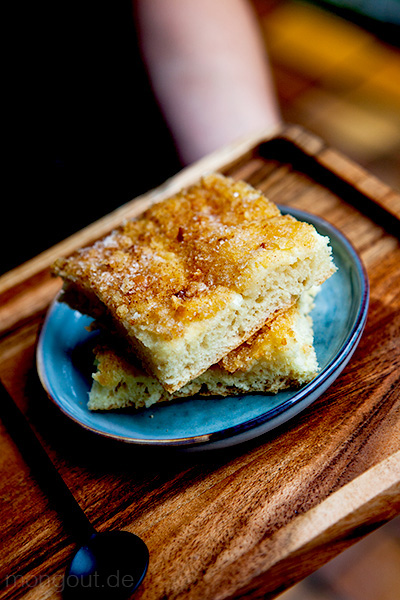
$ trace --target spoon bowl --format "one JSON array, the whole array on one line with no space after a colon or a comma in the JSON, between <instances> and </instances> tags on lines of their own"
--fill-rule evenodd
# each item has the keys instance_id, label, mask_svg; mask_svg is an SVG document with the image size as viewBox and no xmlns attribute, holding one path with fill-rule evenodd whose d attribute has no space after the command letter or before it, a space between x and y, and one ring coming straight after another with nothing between
<instances>
[{"instance_id":1,"label":"spoon bowl","mask_svg":"<svg viewBox=\"0 0 400 600\"><path fill-rule=\"evenodd\" d=\"M149 561L149 554L147 546L138 536L126 531L108 531L92 534L86 543L80 547L73 557L68 566L64 577L63 598L77 600L81 598L101 600L106 599L121 600L129 598L141 583L146 573Z\"/></svg>"}]
</instances>

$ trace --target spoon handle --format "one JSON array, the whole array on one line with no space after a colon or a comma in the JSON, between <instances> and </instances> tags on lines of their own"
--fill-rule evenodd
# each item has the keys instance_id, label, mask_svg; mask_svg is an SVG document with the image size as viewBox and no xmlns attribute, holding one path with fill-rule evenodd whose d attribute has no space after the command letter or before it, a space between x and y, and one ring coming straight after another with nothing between
<instances>
[{"instance_id":1,"label":"spoon handle","mask_svg":"<svg viewBox=\"0 0 400 600\"><path fill-rule=\"evenodd\" d=\"M6 389L4 385L0 380L0 417L26 462L31 469L36 479L62 518L64 523L77 542L87 541L96 531L82 510L49 457L27 420Z\"/></svg>"}]
</instances>

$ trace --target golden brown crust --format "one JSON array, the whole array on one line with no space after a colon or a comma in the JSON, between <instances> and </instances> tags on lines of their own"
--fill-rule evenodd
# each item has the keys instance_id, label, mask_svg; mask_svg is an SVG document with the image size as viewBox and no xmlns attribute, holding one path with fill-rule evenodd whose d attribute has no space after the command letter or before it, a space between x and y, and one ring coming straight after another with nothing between
<instances>
[{"instance_id":1,"label":"golden brown crust","mask_svg":"<svg viewBox=\"0 0 400 600\"><path fill-rule=\"evenodd\" d=\"M126 222L107 237L65 259L59 259L52 270L90 297L90 301L85 307L90 314L99 313L105 307L117 322L123 320L130 325L148 330L167 340L182 335L187 324L215 316L231 299L230 291L241 293L245 291L247 282L257 264L265 265L274 260L275 252L289 251L297 245L310 246L314 243L313 228L288 216L282 216L277 207L259 192L247 184L213 174L205 177L199 183L148 209L138 220Z\"/></svg>"}]
</instances>

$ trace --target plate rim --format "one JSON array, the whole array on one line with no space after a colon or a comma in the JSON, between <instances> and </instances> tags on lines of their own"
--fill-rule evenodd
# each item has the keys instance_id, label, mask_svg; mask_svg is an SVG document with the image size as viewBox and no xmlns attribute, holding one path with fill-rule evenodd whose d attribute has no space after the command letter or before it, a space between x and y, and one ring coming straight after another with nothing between
<instances>
[{"instance_id":1,"label":"plate rim","mask_svg":"<svg viewBox=\"0 0 400 600\"><path fill-rule=\"evenodd\" d=\"M292 407L299 406L303 400L312 394L325 383L338 371L346 365L358 344L364 329L368 313L370 288L367 271L361 259L353 245L343 233L324 218L300 209L277 204L283 214L290 214L300 220L320 224L327 232L323 235L335 236L345 248L353 263L356 267L356 272L359 278L361 293L356 318L343 343L341 348L319 374L310 382L302 387L292 396L279 405L257 416L243 422L208 433L176 438L139 438L105 431L84 422L69 412L66 407L57 400L50 391L51 387L46 372L43 347L50 321L59 301L60 291L51 303L46 315L40 332L36 349L36 363L39 379L49 399L67 417L84 429L102 437L136 445L156 447L198 447L229 439L235 438L270 422L272 426L267 431L274 429L279 423L274 426L273 421ZM251 396L255 394L244 394L239 397ZM291 420L295 415L288 417L287 421ZM314 402L316 398L309 403Z\"/></svg>"}]
</instances>

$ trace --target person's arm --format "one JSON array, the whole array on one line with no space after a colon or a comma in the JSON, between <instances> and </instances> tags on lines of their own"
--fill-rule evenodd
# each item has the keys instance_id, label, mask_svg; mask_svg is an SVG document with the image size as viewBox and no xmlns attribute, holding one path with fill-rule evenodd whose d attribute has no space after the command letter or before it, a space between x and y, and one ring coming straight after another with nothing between
<instances>
[{"instance_id":1,"label":"person's arm","mask_svg":"<svg viewBox=\"0 0 400 600\"><path fill-rule=\"evenodd\" d=\"M213 150L243 136L279 124L280 116L265 49L257 21L250 5L244 0L134 0L136 18L143 55L155 94L177 145L182 161L188 164Z\"/></svg>"}]
</instances>

